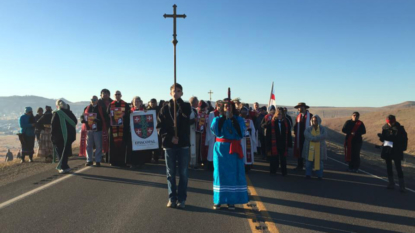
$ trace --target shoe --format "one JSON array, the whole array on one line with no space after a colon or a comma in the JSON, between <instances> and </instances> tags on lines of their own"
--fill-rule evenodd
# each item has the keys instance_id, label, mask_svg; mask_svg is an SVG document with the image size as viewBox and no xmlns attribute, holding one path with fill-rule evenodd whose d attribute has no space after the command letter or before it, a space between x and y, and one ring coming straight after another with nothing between
<instances>
[{"instance_id":1,"label":"shoe","mask_svg":"<svg viewBox=\"0 0 415 233\"><path fill-rule=\"evenodd\" d=\"M93 164L93 162L88 162L84 165L87 166L92 166Z\"/></svg>"},{"instance_id":2,"label":"shoe","mask_svg":"<svg viewBox=\"0 0 415 233\"><path fill-rule=\"evenodd\" d=\"M323 180L323 178L322 177L318 177L318 180Z\"/></svg>"},{"instance_id":3,"label":"shoe","mask_svg":"<svg viewBox=\"0 0 415 233\"><path fill-rule=\"evenodd\" d=\"M235 210L235 205L232 205L228 204L228 209L231 210Z\"/></svg>"},{"instance_id":4,"label":"shoe","mask_svg":"<svg viewBox=\"0 0 415 233\"><path fill-rule=\"evenodd\" d=\"M221 205L218 205L214 204L213 207L214 210L220 209L221 207Z\"/></svg>"},{"instance_id":5,"label":"shoe","mask_svg":"<svg viewBox=\"0 0 415 233\"><path fill-rule=\"evenodd\" d=\"M33 162L33 159L29 159L29 163Z\"/></svg>"},{"instance_id":6,"label":"shoe","mask_svg":"<svg viewBox=\"0 0 415 233\"><path fill-rule=\"evenodd\" d=\"M181 201L183 202L179 202L177 205L178 208L183 209L185 208L185 201Z\"/></svg>"},{"instance_id":7,"label":"shoe","mask_svg":"<svg viewBox=\"0 0 415 233\"><path fill-rule=\"evenodd\" d=\"M176 202L172 202L170 199L167 204L167 207L170 208L176 208L177 206Z\"/></svg>"},{"instance_id":8,"label":"shoe","mask_svg":"<svg viewBox=\"0 0 415 233\"><path fill-rule=\"evenodd\" d=\"M71 169L72 168L69 168L65 169L60 169L59 172L61 174L66 174L70 173Z\"/></svg>"},{"instance_id":9,"label":"shoe","mask_svg":"<svg viewBox=\"0 0 415 233\"><path fill-rule=\"evenodd\" d=\"M26 161L22 159L20 163L24 163Z\"/></svg>"},{"instance_id":10,"label":"shoe","mask_svg":"<svg viewBox=\"0 0 415 233\"><path fill-rule=\"evenodd\" d=\"M97 167L101 167L101 163L100 162L96 162L95 166Z\"/></svg>"},{"instance_id":11,"label":"shoe","mask_svg":"<svg viewBox=\"0 0 415 233\"><path fill-rule=\"evenodd\" d=\"M387 186L386 187L387 189L394 190L395 189L395 185L394 178L390 176L391 177L388 177L389 182Z\"/></svg>"},{"instance_id":12,"label":"shoe","mask_svg":"<svg viewBox=\"0 0 415 233\"><path fill-rule=\"evenodd\" d=\"M311 179L311 176L307 175L306 178L307 179Z\"/></svg>"}]
</instances>

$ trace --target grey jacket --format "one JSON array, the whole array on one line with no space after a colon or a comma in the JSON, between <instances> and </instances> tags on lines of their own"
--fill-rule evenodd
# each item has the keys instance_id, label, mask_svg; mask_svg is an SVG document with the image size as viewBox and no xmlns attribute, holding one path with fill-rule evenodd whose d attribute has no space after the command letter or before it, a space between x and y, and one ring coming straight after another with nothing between
<instances>
[{"instance_id":1,"label":"grey jacket","mask_svg":"<svg viewBox=\"0 0 415 233\"><path fill-rule=\"evenodd\" d=\"M321 119L318 115L314 115L316 116L312 116L317 118L320 129L320 135L318 136L313 136L311 133L313 126L306 129L304 133L305 139L302 153L302 157L307 160L309 155L309 147L311 140L316 140L320 142L320 159L323 160L327 160L327 146L325 141L327 136L327 131L325 127L321 126Z\"/></svg>"}]
</instances>

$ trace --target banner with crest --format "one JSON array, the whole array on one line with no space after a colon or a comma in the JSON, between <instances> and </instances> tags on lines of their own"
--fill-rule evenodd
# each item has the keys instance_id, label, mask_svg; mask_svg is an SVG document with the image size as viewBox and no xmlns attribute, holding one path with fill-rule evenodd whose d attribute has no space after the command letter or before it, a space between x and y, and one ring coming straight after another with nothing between
<instances>
[{"instance_id":1,"label":"banner with crest","mask_svg":"<svg viewBox=\"0 0 415 233\"><path fill-rule=\"evenodd\" d=\"M157 122L156 117L156 110L149 110L145 112L143 111L139 111L131 113L130 116L131 135L132 141L132 151L155 149L159 149L158 138L156 127Z\"/></svg>"}]
</instances>

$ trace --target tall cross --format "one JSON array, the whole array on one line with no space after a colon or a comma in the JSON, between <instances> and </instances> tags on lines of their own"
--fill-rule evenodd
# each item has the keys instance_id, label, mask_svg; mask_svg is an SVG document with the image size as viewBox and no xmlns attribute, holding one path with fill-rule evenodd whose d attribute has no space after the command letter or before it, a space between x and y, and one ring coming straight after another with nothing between
<instances>
[{"instance_id":1,"label":"tall cross","mask_svg":"<svg viewBox=\"0 0 415 233\"><path fill-rule=\"evenodd\" d=\"M212 101L211 95L212 97L213 92L211 90L207 93L210 95L210 101Z\"/></svg>"},{"instance_id":2,"label":"tall cross","mask_svg":"<svg viewBox=\"0 0 415 233\"><path fill-rule=\"evenodd\" d=\"M176 29L176 19L179 18L186 18L186 14L180 15L179 16L176 12L177 5L174 4L173 7L173 13L172 15L164 14L164 18L173 18L173 40L172 42L174 46L174 91L175 93L176 85L176 46L178 42L176 36L177 38ZM176 105L176 101L175 100L174 107L174 128L176 138L177 136L177 115L176 113L177 109Z\"/></svg>"}]
</instances>

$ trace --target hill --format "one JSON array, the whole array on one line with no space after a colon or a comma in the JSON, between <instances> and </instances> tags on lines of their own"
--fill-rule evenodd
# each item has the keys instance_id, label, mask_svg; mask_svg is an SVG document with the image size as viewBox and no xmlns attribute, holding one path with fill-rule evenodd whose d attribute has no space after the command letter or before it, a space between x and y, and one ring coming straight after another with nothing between
<instances>
[{"instance_id":1,"label":"hill","mask_svg":"<svg viewBox=\"0 0 415 233\"><path fill-rule=\"evenodd\" d=\"M7 115L19 115L23 113L25 107L28 106L32 107L35 114L38 107L45 108L46 105L51 106L54 110L55 108L56 99L50 99L42 97L36 96L12 96L8 97L0 97L0 116ZM70 106L72 111L77 114L83 111L84 107L90 103L88 102L72 102L63 98Z\"/></svg>"},{"instance_id":2,"label":"hill","mask_svg":"<svg viewBox=\"0 0 415 233\"><path fill-rule=\"evenodd\" d=\"M381 108L380 110L385 110L385 108L389 108L392 110L384 111L380 111L372 112L361 114L360 120L365 124L367 133L363 137L365 144L364 146L370 149L373 149L374 145L381 145L376 133L380 133L382 127L385 123L386 116L390 114L395 115L399 123L404 126L408 134L408 150L404 153L415 155L415 129L413 117L415 114L415 107L403 108L401 106L407 106L406 102L398 105L394 105L394 107L389 106ZM348 116L346 117L335 118L329 119L323 119L322 124L335 132L331 132L329 136L335 140L341 142L344 140L344 135L341 131L344 123L347 120L351 118Z\"/></svg>"}]
</instances>

